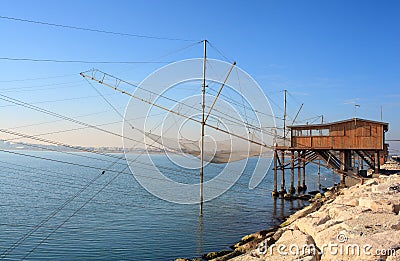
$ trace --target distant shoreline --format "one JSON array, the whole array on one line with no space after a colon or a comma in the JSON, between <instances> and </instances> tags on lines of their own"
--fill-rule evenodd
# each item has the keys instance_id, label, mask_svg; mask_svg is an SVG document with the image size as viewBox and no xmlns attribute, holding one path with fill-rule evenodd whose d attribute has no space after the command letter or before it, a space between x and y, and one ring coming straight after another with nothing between
<instances>
[{"instance_id":1,"label":"distant shoreline","mask_svg":"<svg viewBox=\"0 0 400 261\"><path fill-rule=\"evenodd\" d=\"M0 149L4 150L15 151L20 151L43 152L63 152L86 153L103 153L126 154L162 154L169 153L177 155L184 155L181 153L179 153L171 151L167 151L163 150L157 151L145 150L141 149L137 150L133 150L126 152L121 148L116 150L110 149L95 148L89 147L81 147L81 149L64 149L58 148L48 149L44 149L20 148L8 148L0 147ZM272 152L270 156L267 152L266 152L265 154L259 157L266 158L272 157ZM250 157L253 158L258 158L256 157Z\"/></svg>"}]
</instances>

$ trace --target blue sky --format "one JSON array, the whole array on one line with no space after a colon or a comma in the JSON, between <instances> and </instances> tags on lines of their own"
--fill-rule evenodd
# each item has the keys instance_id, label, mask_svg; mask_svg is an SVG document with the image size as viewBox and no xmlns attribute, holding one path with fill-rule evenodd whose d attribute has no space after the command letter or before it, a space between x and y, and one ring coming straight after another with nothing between
<instances>
[{"instance_id":1,"label":"blue sky","mask_svg":"<svg viewBox=\"0 0 400 261\"><path fill-rule=\"evenodd\" d=\"M388 138L400 138L400 122L397 114L400 108L400 51L400 3L396 1L14 1L0 1L0 15L38 21L126 33L198 40L206 38L228 58L234 60L258 82L266 94L278 104L282 104L282 90L287 89L290 94L288 100L289 111L293 116L301 103L305 103L300 119L306 119L321 115L329 122L354 116L354 102L362 106L356 111L359 117L380 121L380 105L383 109L383 120L390 123ZM192 42L147 39L82 31L0 19L1 46L0 57L71 60L106 61L174 61L182 59L202 57L202 46L198 45L185 51L166 56L170 52L186 46ZM47 102L53 100L81 98L62 102L40 103L42 107L72 116L94 113L109 109L99 97L82 98L97 95L92 88L79 76L79 72L95 67L125 79L139 82L151 72L164 64L141 64L133 65L42 63L0 60L0 89L2 94L29 102ZM17 107L2 107L3 127L12 127L30 123L52 121L49 117ZM87 145L99 145L97 137L82 139L81 135L71 133L68 137L53 137L65 141ZM69 127L59 122L50 126L42 125L19 129L25 132L46 132L49 128L55 130ZM93 123L117 121L118 117L109 112L105 114L87 116L86 121ZM128 100L112 92L103 91L122 110ZM214 58L224 58L211 48L209 55ZM119 144L119 140L111 138L104 145ZM279 116L283 113L277 106L274 113ZM121 127L117 124L109 127L117 130ZM8 104L2 101L0 106Z\"/></svg>"}]
</instances>

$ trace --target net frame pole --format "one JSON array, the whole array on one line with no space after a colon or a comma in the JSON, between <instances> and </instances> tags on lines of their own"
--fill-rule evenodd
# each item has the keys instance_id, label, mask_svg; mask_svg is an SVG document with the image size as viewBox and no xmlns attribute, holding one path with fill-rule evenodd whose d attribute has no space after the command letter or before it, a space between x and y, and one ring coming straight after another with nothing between
<instances>
[{"instance_id":1,"label":"net frame pole","mask_svg":"<svg viewBox=\"0 0 400 261\"><path fill-rule=\"evenodd\" d=\"M216 103L217 99L218 99L220 94L221 94L222 90L224 87L233 69L236 64L236 61L234 61L230 68L228 73L218 92L216 96L204 121L206 123L208 118L210 115Z\"/></svg>"},{"instance_id":2,"label":"net frame pole","mask_svg":"<svg viewBox=\"0 0 400 261\"><path fill-rule=\"evenodd\" d=\"M200 155L200 206L199 215L202 216L203 214L203 190L204 168L204 145L205 123L205 99L206 77L206 60L207 44L207 40L203 40L204 45L203 66L202 88L202 119L201 124Z\"/></svg>"}]
</instances>

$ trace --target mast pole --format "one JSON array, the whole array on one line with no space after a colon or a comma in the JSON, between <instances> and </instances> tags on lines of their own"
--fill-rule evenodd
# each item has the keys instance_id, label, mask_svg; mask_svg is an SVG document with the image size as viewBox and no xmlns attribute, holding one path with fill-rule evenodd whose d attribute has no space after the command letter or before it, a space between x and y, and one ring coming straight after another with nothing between
<instances>
[{"instance_id":1,"label":"mast pole","mask_svg":"<svg viewBox=\"0 0 400 261\"><path fill-rule=\"evenodd\" d=\"M204 46L203 65L203 69L202 90L202 113L201 130L200 151L200 210L199 215L202 216L203 212L203 176L204 154L204 143L205 121L205 99L206 77L206 56L207 40L203 40Z\"/></svg>"},{"instance_id":2,"label":"mast pole","mask_svg":"<svg viewBox=\"0 0 400 261\"><path fill-rule=\"evenodd\" d=\"M286 100L286 96L287 90L284 90L284 109L283 122L284 120L283 125L283 146L287 145L286 144L286 115L287 117L286 112L286 105L287 101Z\"/></svg>"}]
</instances>

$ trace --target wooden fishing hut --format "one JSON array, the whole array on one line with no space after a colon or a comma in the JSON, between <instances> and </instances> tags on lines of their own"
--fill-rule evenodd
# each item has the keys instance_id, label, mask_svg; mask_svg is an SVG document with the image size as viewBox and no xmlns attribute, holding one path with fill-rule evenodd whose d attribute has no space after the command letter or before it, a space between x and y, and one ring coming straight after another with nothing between
<instances>
[{"instance_id":1,"label":"wooden fishing hut","mask_svg":"<svg viewBox=\"0 0 400 261\"><path fill-rule=\"evenodd\" d=\"M288 196L305 191L307 188L305 182L306 175L305 170L306 165L310 163L320 164L325 167L333 169L333 171L339 174L343 183L346 176L358 177L360 171L366 165L377 173L388 154L388 146L385 142L385 134L388 130L388 123L356 118L329 123L306 125L295 125L287 127L290 134L290 140L285 140L281 145L275 144L274 149L273 163L274 165L274 188L272 194L274 197L281 196ZM286 193L285 172L288 168L290 171L290 183L288 191ZM281 173L281 184L280 189L278 192L277 176L279 170ZM297 170L297 188L294 182L296 168Z\"/></svg>"}]
</instances>

